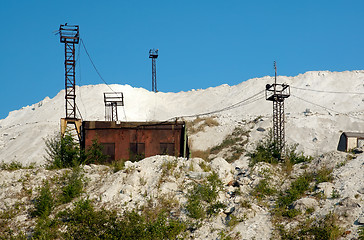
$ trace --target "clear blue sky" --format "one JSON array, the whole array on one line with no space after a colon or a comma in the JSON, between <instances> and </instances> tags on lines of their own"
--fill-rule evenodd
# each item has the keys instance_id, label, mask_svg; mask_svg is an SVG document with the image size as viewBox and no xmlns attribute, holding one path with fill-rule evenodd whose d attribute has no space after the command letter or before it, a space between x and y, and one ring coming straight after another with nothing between
<instances>
[{"instance_id":1,"label":"clear blue sky","mask_svg":"<svg viewBox=\"0 0 364 240\"><path fill-rule=\"evenodd\" d=\"M5 118L9 112L37 102L48 96L52 98L64 87L64 48L52 31L58 30L60 24L78 24L80 28L80 35L100 72L108 83L128 84L135 87L141 87L151 90L151 61L148 57L149 48L158 48L157 73L158 90L165 92L176 92L210 87L225 84L234 85L251 78L274 75L273 60L277 61L279 74L292 76L312 70L322 70L339 71L364 69L364 0L278 0L274 1L264 0L190 0L178 1L172 0L66 1L32 0L2 0L0 4L0 19L2 28L0 35L0 68L1 72L0 119ZM85 53L81 48L80 61L81 69L76 69L77 85L98 84L102 82L92 67Z\"/></svg>"}]
</instances>

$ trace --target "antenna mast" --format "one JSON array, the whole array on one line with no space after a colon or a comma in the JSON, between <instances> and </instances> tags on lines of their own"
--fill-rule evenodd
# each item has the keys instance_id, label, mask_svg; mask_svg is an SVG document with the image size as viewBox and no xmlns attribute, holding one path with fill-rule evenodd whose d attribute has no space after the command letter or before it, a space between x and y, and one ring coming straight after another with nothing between
<instances>
[{"instance_id":1,"label":"antenna mast","mask_svg":"<svg viewBox=\"0 0 364 240\"><path fill-rule=\"evenodd\" d=\"M152 60L152 91L157 92L157 88L156 75L156 60L158 57L158 49L156 50L154 49L150 49L149 54L149 58L153 59Z\"/></svg>"},{"instance_id":2,"label":"antenna mast","mask_svg":"<svg viewBox=\"0 0 364 240\"><path fill-rule=\"evenodd\" d=\"M65 102L66 117L61 119L61 131L62 137L66 131L66 127L68 123L74 124L80 141L81 139L81 131L80 133L81 120L76 117L76 103L75 78L75 68L76 64L75 57L75 44L79 43L79 25L68 25L67 23L63 25L60 25L59 30L60 38L60 42L64 43L65 49L65 62L64 60L65 68L65 96L66 104Z\"/></svg>"},{"instance_id":3,"label":"antenna mast","mask_svg":"<svg viewBox=\"0 0 364 240\"><path fill-rule=\"evenodd\" d=\"M290 97L290 89L289 85L285 84L277 84L277 71L276 62L274 61L275 76L275 80L274 84L267 84L265 93L266 97L266 100L273 102L273 138L277 152L279 153L279 158L284 160L285 154L285 124L284 103L284 99Z\"/></svg>"}]
</instances>

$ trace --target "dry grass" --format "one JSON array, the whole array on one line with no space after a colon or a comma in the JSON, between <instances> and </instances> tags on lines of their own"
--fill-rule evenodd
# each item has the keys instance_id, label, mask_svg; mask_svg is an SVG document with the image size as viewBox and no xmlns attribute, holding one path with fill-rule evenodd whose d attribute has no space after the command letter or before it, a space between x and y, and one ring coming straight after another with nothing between
<instances>
[{"instance_id":1,"label":"dry grass","mask_svg":"<svg viewBox=\"0 0 364 240\"><path fill-rule=\"evenodd\" d=\"M210 127L219 126L219 122L212 117L206 117L202 118L198 117L192 121L187 122L187 127L189 135L190 134L194 134L205 130L206 127Z\"/></svg>"},{"instance_id":2,"label":"dry grass","mask_svg":"<svg viewBox=\"0 0 364 240\"><path fill-rule=\"evenodd\" d=\"M209 161L210 149L208 149L204 151L200 150L191 151L191 157L194 158L201 158L205 160L205 161Z\"/></svg>"}]
</instances>

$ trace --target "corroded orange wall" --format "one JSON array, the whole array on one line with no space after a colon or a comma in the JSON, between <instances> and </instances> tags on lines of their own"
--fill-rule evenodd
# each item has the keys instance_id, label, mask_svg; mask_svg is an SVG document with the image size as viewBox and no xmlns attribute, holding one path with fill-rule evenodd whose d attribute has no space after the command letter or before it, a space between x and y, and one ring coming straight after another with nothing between
<instances>
[{"instance_id":1,"label":"corroded orange wall","mask_svg":"<svg viewBox=\"0 0 364 240\"><path fill-rule=\"evenodd\" d=\"M176 156L180 156L183 151L181 148L181 139L183 139L184 131L183 127L171 127L171 129L166 129L166 127L162 128L144 129L118 128L84 129L84 146L86 150L91 145L93 139L97 139L99 143L115 143L115 160L125 159L124 160L129 159L130 149L130 143L145 143L145 157L147 157L161 154L160 151L160 143L174 143L174 151Z\"/></svg>"}]
</instances>

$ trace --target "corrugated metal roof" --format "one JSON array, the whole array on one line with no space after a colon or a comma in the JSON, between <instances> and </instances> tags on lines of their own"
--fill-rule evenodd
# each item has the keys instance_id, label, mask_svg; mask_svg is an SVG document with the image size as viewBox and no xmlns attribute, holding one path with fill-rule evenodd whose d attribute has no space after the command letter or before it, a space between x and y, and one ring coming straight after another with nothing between
<instances>
[{"instance_id":1,"label":"corrugated metal roof","mask_svg":"<svg viewBox=\"0 0 364 240\"><path fill-rule=\"evenodd\" d=\"M347 137L363 138L364 140L364 133L360 132L344 132L343 134Z\"/></svg>"}]
</instances>

